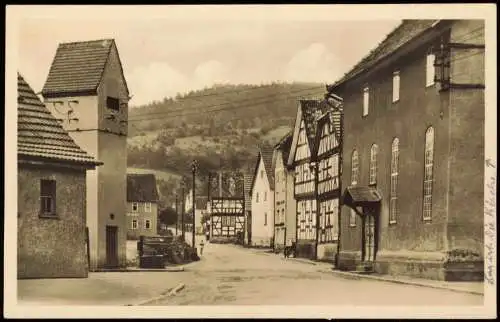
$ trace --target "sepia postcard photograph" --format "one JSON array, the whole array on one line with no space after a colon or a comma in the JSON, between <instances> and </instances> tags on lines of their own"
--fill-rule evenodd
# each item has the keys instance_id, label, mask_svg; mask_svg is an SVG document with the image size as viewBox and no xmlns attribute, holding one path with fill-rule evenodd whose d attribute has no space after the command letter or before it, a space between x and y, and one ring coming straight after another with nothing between
<instances>
[{"instance_id":1,"label":"sepia postcard photograph","mask_svg":"<svg viewBox=\"0 0 500 322\"><path fill-rule=\"evenodd\" d=\"M409 318L496 318L497 79L496 8L494 4L198 5L6 5L5 92L5 161L4 318Z\"/></svg>"}]
</instances>

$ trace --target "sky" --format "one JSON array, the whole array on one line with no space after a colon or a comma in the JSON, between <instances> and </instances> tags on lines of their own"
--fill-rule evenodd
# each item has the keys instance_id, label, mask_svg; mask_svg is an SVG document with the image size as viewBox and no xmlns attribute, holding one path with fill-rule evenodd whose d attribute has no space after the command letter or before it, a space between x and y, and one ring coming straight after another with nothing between
<instances>
[{"instance_id":1,"label":"sky","mask_svg":"<svg viewBox=\"0 0 500 322\"><path fill-rule=\"evenodd\" d=\"M235 15L207 15L211 19L195 19L188 9L177 15L167 6L160 6L154 11L165 13L152 15L147 19L142 15L108 16L76 13L56 16L32 15L20 20L18 30L19 70L36 91L41 91L59 43L109 38L115 39L132 99L130 105L135 106L189 91L211 86L216 83L251 84L268 83L272 81L294 81L332 83L337 80L381 41L391 31L401 22L397 19L369 20L340 20L333 10L328 18L315 19L314 15L292 16L288 19L283 15L268 15L263 18L243 14L241 19L235 19Z\"/></svg>"}]
</instances>

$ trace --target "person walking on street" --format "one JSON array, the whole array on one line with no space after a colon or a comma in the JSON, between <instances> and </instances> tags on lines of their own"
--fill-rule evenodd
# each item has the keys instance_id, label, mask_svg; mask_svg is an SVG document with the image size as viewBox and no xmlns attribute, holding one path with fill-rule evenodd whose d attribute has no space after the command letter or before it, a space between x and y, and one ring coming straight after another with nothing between
<instances>
[{"instance_id":1,"label":"person walking on street","mask_svg":"<svg viewBox=\"0 0 500 322\"><path fill-rule=\"evenodd\" d=\"M200 257L203 253L204 243L203 238L200 242Z\"/></svg>"}]
</instances>

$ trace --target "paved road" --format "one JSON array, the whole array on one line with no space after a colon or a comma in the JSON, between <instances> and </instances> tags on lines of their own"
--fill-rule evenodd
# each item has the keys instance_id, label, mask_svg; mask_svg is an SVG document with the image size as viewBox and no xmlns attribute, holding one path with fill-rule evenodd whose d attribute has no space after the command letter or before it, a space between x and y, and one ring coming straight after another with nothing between
<instances>
[{"instance_id":1,"label":"paved road","mask_svg":"<svg viewBox=\"0 0 500 322\"><path fill-rule=\"evenodd\" d=\"M432 306L455 305L483 305L483 296L455 292L437 289L362 279L356 280L340 277L327 271L327 265L312 265L284 258L280 256L243 248L233 245L209 244L205 245L201 261L187 265L185 272L175 273L165 273L177 283L184 282L185 288L176 295L147 305L345 305L423 305Z\"/></svg>"}]
</instances>

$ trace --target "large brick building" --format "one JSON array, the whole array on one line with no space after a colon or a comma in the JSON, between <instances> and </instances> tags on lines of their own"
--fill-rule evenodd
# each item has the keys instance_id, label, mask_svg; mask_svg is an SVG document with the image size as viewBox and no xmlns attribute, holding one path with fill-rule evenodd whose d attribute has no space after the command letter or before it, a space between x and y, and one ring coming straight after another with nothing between
<instances>
[{"instance_id":1,"label":"large brick building","mask_svg":"<svg viewBox=\"0 0 500 322\"><path fill-rule=\"evenodd\" d=\"M341 217L339 268L344 269L370 269L380 273L401 274L445 280L464 279L483 279L483 265L484 87L484 20L405 20L359 63L339 81L328 87L329 91L342 97L344 101L344 134L342 183L345 188Z\"/></svg>"},{"instance_id":2,"label":"large brick building","mask_svg":"<svg viewBox=\"0 0 500 322\"><path fill-rule=\"evenodd\" d=\"M126 178L128 118L128 109L129 93L115 41L111 39L65 43L60 44L57 50L42 91L45 103L48 109L61 120L61 124L79 146L86 150L89 154L102 161L104 165L87 173L87 222L90 238L90 269L95 270L105 267L124 267L126 263L127 206L126 195Z\"/></svg>"},{"instance_id":3,"label":"large brick building","mask_svg":"<svg viewBox=\"0 0 500 322\"><path fill-rule=\"evenodd\" d=\"M78 146L39 99L20 74L18 74L18 135L17 139L18 159L18 255L17 263L18 278L51 278L88 277L88 270L86 223L86 172L100 164Z\"/></svg>"}]
</instances>

